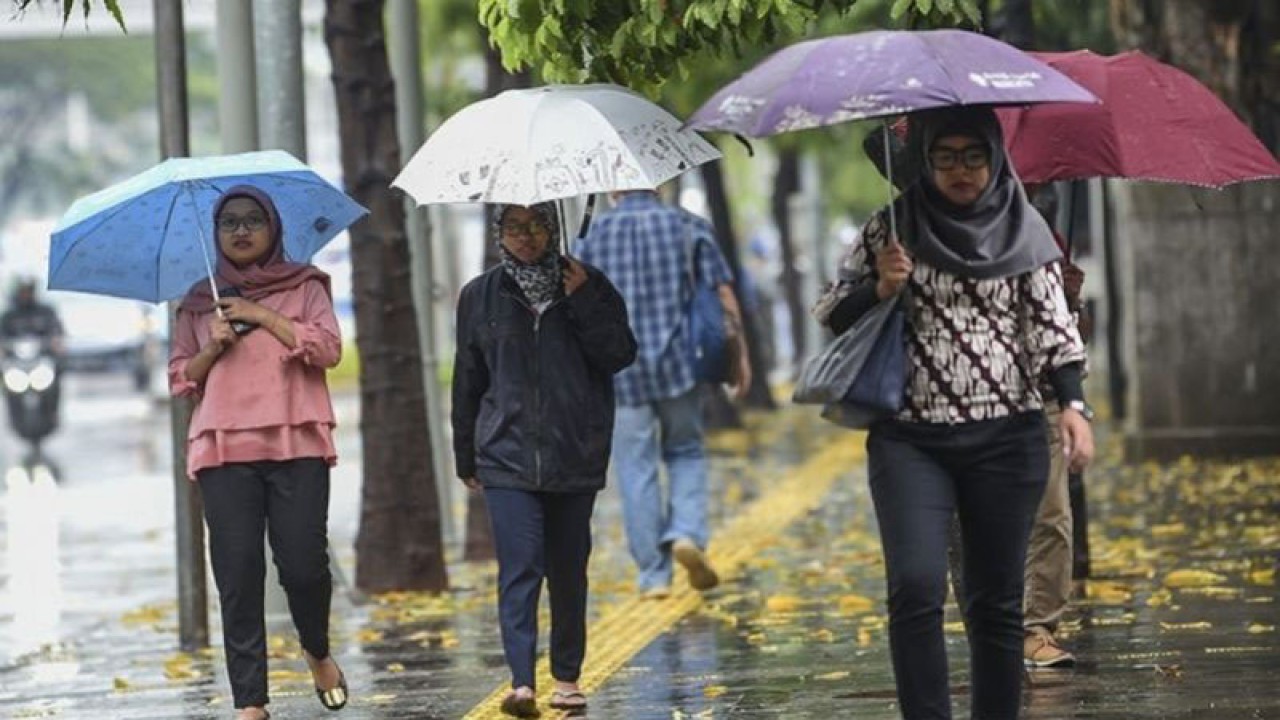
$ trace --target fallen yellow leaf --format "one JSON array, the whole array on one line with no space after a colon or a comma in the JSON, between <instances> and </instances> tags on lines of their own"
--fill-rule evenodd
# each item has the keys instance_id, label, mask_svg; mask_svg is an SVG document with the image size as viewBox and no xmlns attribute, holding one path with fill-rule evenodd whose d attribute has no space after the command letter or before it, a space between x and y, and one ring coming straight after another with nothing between
<instances>
[{"instance_id":1,"label":"fallen yellow leaf","mask_svg":"<svg viewBox=\"0 0 1280 720\"><path fill-rule=\"evenodd\" d=\"M814 680L834 681L844 679L850 676L850 671L835 671L814 676Z\"/></svg>"},{"instance_id":2,"label":"fallen yellow leaf","mask_svg":"<svg viewBox=\"0 0 1280 720\"><path fill-rule=\"evenodd\" d=\"M1275 568L1269 568L1267 569L1262 569L1249 572L1247 576L1249 581L1253 584L1261 586L1275 586Z\"/></svg>"},{"instance_id":3,"label":"fallen yellow leaf","mask_svg":"<svg viewBox=\"0 0 1280 720\"><path fill-rule=\"evenodd\" d=\"M1187 529L1184 523L1178 522L1179 523L1159 524L1151 526L1150 530L1153 537L1160 538L1166 538L1179 536L1185 534Z\"/></svg>"},{"instance_id":4,"label":"fallen yellow leaf","mask_svg":"<svg viewBox=\"0 0 1280 720\"><path fill-rule=\"evenodd\" d=\"M766 609L770 612L783 613L794 612L799 608L802 603L801 599L797 597L788 595L776 595L769 597L766 601Z\"/></svg>"},{"instance_id":5,"label":"fallen yellow leaf","mask_svg":"<svg viewBox=\"0 0 1280 720\"><path fill-rule=\"evenodd\" d=\"M1248 628L1248 632L1252 634L1260 634L1272 632L1275 632L1276 626L1267 624L1257 623L1251 623Z\"/></svg>"},{"instance_id":6,"label":"fallen yellow leaf","mask_svg":"<svg viewBox=\"0 0 1280 720\"><path fill-rule=\"evenodd\" d=\"M872 643L872 636L870 630L865 627L860 627L857 633L857 642L860 647L869 647Z\"/></svg>"},{"instance_id":7,"label":"fallen yellow leaf","mask_svg":"<svg viewBox=\"0 0 1280 720\"><path fill-rule=\"evenodd\" d=\"M837 608L839 613L843 615L850 615L874 611L875 606L875 602L869 598L861 595L853 594L841 596L838 600Z\"/></svg>"},{"instance_id":8,"label":"fallen yellow leaf","mask_svg":"<svg viewBox=\"0 0 1280 720\"><path fill-rule=\"evenodd\" d=\"M386 667L387 671L393 673L400 673L405 671L405 667L402 663L396 662L391 662Z\"/></svg>"},{"instance_id":9,"label":"fallen yellow leaf","mask_svg":"<svg viewBox=\"0 0 1280 720\"><path fill-rule=\"evenodd\" d=\"M113 680L113 689L118 692L124 692L130 689L131 685L128 680L121 677L115 677Z\"/></svg>"},{"instance_id":10,"label":"fallen yellow leaf","mask_svg":"<svg viewBox=\"0 0 1280 720\"><path fill-rule=\"evenodd\" d=\"M707 685L703 691L703 695L708 698L713 698L721 696L727 692L727 687L723 685Z\"/></svg>"},{"instance_id":11,"label":"fallen yellow leaf","mask_svg":"<svg viewBox=\"0 0 1280 720\"><path fill-rule=\"evenodd\" d=\"M1170 572L1165 578L1164 583L1165 587L1174 588L1201 587L1223 584L1228 578L1212 571L1183 569Z\"/></svg>"},{"instance_id":12,"label":"fallen yellow leaf","mask_svg":"<svg viewBox=\"0 0 1280 720\"><path fill-rule=\"evenodd\" d=\"M1133 592L1131 586L1121 583L1106 581L1088 581L1086 586L1088 598L1099 604L1108 605L1125 605L1131 602L1133 598Z\"/></svg>"},{"instance_id":13,"label":"fallen yellow leaf","mask_svg":"<svg viewBox=\"0 0 1280 720\"><path fill-rule=\"evenodd\" d=\"M1160 623L1161 629L1173 631L1196 631L1212 629L1213 625L1207 621L1198 621L1178 623L1161 621Z\"/></svg>"},{"instance_id":14,"label":"fallen yellow leaf","mask_svg":"<svg viewBox=\"0 0 1280 720\"><path fill-rule=\"evenodd\" d=\"M1207 587L1189 587L1182 590L1184 594L1196 595L1221 599L1235 599L1243 596L1243 590L1238 588L1215 586L1209 586Z\"/></svg>"},{"instance_id":15,"label":"fallen yellow leaf","mask_svg":"<svg viewBox=\"0 0 1280 720\"><path fill-rule=\"evenodd\" d=\"M834 634L830 629L822 628L810 634L810 638L818 642L829 643L833 642L834 638Z\"/></svg>"}]
</instances>

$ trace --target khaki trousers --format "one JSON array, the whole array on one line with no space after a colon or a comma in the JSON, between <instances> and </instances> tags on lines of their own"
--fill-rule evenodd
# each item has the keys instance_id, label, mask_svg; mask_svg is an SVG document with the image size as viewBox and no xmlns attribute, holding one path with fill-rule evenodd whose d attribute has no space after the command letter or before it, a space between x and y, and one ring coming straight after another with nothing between
<instances>
[{"instance_id":1,"label":"khaki trousers","mask_svg":"<svg viewBox=\"0 0 1280 720\"><path fill-rule=\"evenodd\" d=\"M1050 451L1050 465L1048 481L1032 528L1025 567L1024 627L1028 630L1039 629L1055 631L1068 603L1072 589L1072 521L1068 480L1068 465L1063 454L1063 444L1059 425L1061 412L1053 401L1045 410Z\"/></svg>"}]
</instances>

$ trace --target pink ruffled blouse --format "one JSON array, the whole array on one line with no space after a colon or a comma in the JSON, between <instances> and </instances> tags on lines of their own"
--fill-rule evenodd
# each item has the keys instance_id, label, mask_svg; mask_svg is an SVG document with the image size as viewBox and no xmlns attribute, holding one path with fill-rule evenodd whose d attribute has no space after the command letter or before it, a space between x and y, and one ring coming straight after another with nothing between
<instances>
[{"instance_id":1,"label":"pink ruffled blouse","mask_svg":"<svg viewBox=\"0 0 1280 720\"><path fill-rule=\"evenodd\" d=\"M291 349L263 327L250 331L218 358L202 384L186 379L187 364L209 340L209 313L178 312L168 369L171 393L176 397L193 396L196 400L188 435L187 474L194 481L197 471L230 463L322 457L332 466L338 459L332 436L335 420L326 380L326 370L336 365L341 357L340 332L329 295L319 280L309 280L297 287L267 296L258 302L292 321L296 347Z\"/></svg>"}]
</instances>

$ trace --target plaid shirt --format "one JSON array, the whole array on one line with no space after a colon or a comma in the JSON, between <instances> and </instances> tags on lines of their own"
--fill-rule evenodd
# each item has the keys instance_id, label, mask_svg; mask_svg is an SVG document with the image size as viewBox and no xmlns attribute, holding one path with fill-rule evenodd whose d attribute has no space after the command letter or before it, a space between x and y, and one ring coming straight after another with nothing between
<instances>
[{"instance_id":1,"label":"plaid shirt","mask_svg":"<svg viewBox=\"0 0 1280 720\"><path fill-rule=\"evenodd\" d=\"M635 363L614 376L616 400L620 405L639 405L685 393L697 383L685 337L686 313L694 288L690 272L694 242L699 247L697 272L700 279L708 279L716 285L732 282L732 272L713 240L711 223L682 209L665 205L654 193L640 192L625 195L614 210L596 219L577 251L580 260L601 269L625 299L632 329L639 345Z\"/></svg>"}]
</instances>

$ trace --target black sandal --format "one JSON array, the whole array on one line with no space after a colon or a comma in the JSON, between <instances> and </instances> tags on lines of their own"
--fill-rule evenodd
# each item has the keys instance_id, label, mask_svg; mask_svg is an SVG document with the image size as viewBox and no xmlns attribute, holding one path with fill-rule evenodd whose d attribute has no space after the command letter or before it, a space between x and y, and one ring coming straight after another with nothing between
<instances>
[{"instance_id":1,"label":"black sandal","mask_svg":"<svg viewBox=\"0 0 1280 720\"><path fill-rule=\"evenodd\" d=\"M348 684L343 673L339 667L339 681L337 686L328 690L322 690L317 687L315 691L322 705L327 709L331 711L338 711L345 707L349 698Z\"/></svg>"}]
</instances>

